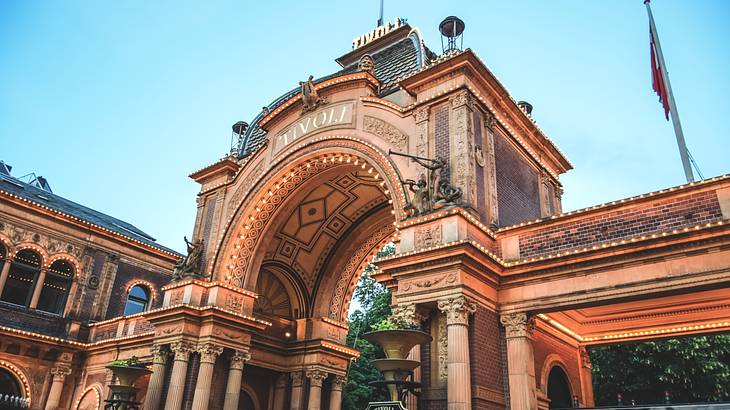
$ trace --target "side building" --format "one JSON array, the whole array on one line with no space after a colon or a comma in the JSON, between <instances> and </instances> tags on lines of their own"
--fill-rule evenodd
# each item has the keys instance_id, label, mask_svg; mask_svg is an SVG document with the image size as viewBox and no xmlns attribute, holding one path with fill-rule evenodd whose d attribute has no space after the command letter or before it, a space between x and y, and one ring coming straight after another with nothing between
<instances>
[{"instance_id":1,"label":"side building","mask_svg":"<svg viewBox=\"0 0 730 410\"><path fill-rule=\"evenodd\" d=\"M111 376L103 366L87 366L88 352L98 352L106 363L114 359L124 348L123 340L131 338L138 340L152 337L151 326L135 326L134 319L122 322L111 330L99 324L111 318L144 312L161 305L161 287L170 281L173 265L182 256L156 243L154 238L130 224L73 202L53 193L47 180L42 177L19 178L12 175L10 166L0 161L0 396L16 396L28 401L32 409L63 408L98 408ZM75 397L89 402L90 406L84 407L72 402ZM90 386L85 393L77 390Z\"/></svg>"}]
</instances>

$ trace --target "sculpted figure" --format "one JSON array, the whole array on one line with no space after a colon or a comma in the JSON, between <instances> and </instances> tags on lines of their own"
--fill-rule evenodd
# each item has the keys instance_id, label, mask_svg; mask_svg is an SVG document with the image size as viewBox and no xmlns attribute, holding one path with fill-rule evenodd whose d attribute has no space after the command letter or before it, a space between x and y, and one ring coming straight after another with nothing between
<instances>
[{"instance_id":1,"label":"sculpted figure","mask_svg":"<svg viewBox=\"0 0 730 410\"><path fill-rule=\"evenodd\" d=\"M176 264L173 273L173 281L200 276L200 270L202 266L202 259L204 247L203 246L203 241L199 239L193 242L188 241L187 237L183 237L187 246L187 255Z\"/></svg>"},{"instance_id":2,"label":"sculpted figure","mask_svg":"<svg viewBox=\"0 0 730 410\"><path fill-rule=\"evenodd\" d=\"M404 185L407 185L413 194L414 194L411 203L406 207L406 211L409 211L414 214L420 214L429 210L430 194L425 174L422 173L418 181L408 180L404 181Z\"/></svg>"},{"instance_id":3,"label":"sculpted figure","mask_svg":"<svg viewBox=\"0 0 730 410\"><path fill-rule=\"evenodd\" d=\"M441 179L439 182L439 186L438 193L436 196L436 200L434 203L434 209L439 209L447 206L452 205L462 196L462 192L461 188L456 187L452 187L446 179Z\"/></svg>"},{"instance_id":4,"label":"sculpted figure","mask_svg":"<svg viewBox=\"0 0 730 410\"><path fill-rule=\"evenodd\" d=\"M306 82L299 82L301 91L302 99L302 112L306 112L313 111L321 104L325 103L325 100L321 97L318 94L313 83L313 77L311 74Z\"/></svg>"},{"instance_id":5,"label":"sculpted figure","mask_svg":"<svg viewBox=\"0 0 730 410\"><path fill-rule=\"evenodd\" d=\"M366 55L362 56L358 64L358 70L368 72L372 74L374 74L374 61L371 56L366 54Z\"/></svg>"}]
</instances>

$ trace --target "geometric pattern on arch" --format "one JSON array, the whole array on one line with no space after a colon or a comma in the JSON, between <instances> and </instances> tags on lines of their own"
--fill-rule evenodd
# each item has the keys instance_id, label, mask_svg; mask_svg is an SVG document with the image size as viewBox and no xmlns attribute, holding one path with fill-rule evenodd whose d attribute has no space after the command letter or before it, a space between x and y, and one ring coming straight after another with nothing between
<instances>
[{"instance_id":1,"label":"geometric pattern on arch","mask_svg":"<svg viewBox=\"0 0 730 410\"><path fill-rule=\"evenodd\" d=\"M301 199L298 204L280 224L264 257L266 261L275 261L290 267L301 279L306 288L311 291L315 286L319 274L334 248L342 237L359 218L387 201L381 181L364 171L359 170L336 175L323 183L315 184Z\"/></svg>"}]
</instances>

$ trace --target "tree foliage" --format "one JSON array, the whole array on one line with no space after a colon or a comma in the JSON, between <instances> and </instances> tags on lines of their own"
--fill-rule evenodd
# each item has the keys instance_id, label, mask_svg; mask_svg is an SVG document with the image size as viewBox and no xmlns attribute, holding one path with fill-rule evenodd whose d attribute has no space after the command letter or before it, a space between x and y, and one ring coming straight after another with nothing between
<instances>
[{"instance_id":1,"label":"tree foliage","mask_svg":"<svg viewBox=\"0 0 730 410\"><path fill-rule=\"evenodd\" d=\"M359 350L361 354L359 358L351 363L348 374L348 378L343 393L343 410L360 410L366 408L369 400L387 400L385 395L369 386L368 382L382 379L381 374L371 365L371 360L385 357L381 348L362 339L361 335L373 330L374 325L386 319L391 313L391 295L390 291L375 281L370 274L377 269L374 264L369 264L364 271L356 287L353 298L359 303L360 309L353 311L349 319L349 331L347 337L347 345ZM381 257L393 254L395 250L394 244L388 244L376 256Z\"/></svg>"},{"instance_id":2,"label":"tree foliage","mask_svg":"<svg viewBox=\"0 0 730 410\"><path fill-rule=\"evenodd\" d=\"M662 403L664 399L664 392L669 390L672 403L708 402L730 400L730 335L713 335L687 338L646 342L630 345L613 345L591 349L590 355L593 366L593 379L594 393L597 405L616 405L617 394L622 394L624 404L630 403L632 399L638 404Z\"/></svg>"}]
</instances>

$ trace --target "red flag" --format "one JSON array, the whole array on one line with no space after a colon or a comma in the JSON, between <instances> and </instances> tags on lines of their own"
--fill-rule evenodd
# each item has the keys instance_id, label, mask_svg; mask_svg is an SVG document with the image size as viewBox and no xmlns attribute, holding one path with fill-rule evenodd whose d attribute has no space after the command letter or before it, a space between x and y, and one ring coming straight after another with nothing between
<instances>
[{"instance_id":1,"label":"red flag","mask_svg":"<svg viewBox=\"0 0 730 410\"><path fill-rule=\"evenodd\" d=\"M659 101L663 104L666 119L669 120L669 105L667 91L662 73L661 64L657 54L656 55L656 50L654 38L654 34L650 25L650 35L651 41L650 46L652 79L653 85L653 89L659 97Z\"/></svg>"}]
</instances>

